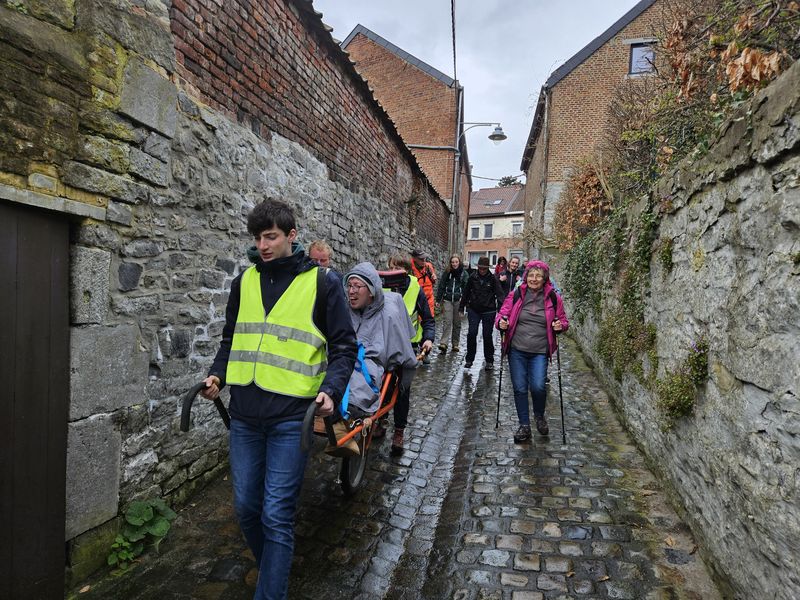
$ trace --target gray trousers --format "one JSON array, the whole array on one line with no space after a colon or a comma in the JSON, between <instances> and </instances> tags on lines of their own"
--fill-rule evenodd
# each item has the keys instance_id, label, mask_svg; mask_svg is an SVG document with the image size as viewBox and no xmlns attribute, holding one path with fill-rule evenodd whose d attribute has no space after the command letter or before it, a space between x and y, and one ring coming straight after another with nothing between
<instances>
[{"instance_id":1,"label":"gray trousers","mask_svg":"<svg viewBox=\"0 0 800 600\"><path fill-rule=\"evenodd\" d=\"M452 346L459 346L461 331L461 317L458 312L459 302L442 300L442 310L441 314L443 319L443 323L440 343L447 345L450 340L452 340Z\"/></svg>"}]
</instances>

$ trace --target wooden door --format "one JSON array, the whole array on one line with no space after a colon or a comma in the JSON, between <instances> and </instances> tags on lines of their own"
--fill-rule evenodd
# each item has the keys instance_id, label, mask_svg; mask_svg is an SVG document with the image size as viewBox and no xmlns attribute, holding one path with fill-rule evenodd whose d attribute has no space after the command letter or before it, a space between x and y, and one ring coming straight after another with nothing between
<instances>
[{"instance_id":1,"label":"wooden door","mask_svg":"<svg viewBox=\"0 0 800 600\"><path fill-rule=\"evenodd\" d=\"M69 393L69 347L68 274L69 248L67 219L56 214L0 201L0 532L0 598L63 598L65 559L65 493L67 428Z\"/></svg>"}]
</instances>

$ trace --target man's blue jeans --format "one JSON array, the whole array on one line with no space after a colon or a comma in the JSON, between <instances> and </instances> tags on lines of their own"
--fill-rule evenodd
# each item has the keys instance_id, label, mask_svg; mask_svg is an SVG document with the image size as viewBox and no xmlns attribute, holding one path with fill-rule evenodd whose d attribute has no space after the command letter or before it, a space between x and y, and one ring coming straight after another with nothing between
<instances>
[{"instance_id":1,"label":"man's blue jeans","mask_svg":"<svg viewBox=\"0 0 800 600\"><path fill-rule=\"evenodd\" d=\"M524 352L511 347L508 355L510 372L514 394L516 408L520 425L530 425L530 417L528 401L528 394L530 390L532 399L534 415L543 417L545 408L546 395L547 358L545 353L536 354Z\"/></svg>"},{"instance_id":2,"label":"man's blue jeans","mask_svg":"<svg viewBox=\"0 0 800 600\"><path fill-rule=\"evenodd\" d=\"M487 363L494 363L494 351L493 336L495 312L479 313L471 308L467 308L468 325L467 342L467 351L465 359L466 363L473 363L476 355L478 327L482 327L483 348L484 358Z\"/></svg>"},{"instance_id":3,"label":"man's blue jeans","mask_svg":"<svg viewBox=\"0 0 800 600\"><path fill-rule=\"evenodd\" d=\"M234 506L242 531L259 567L259 577L255 596L255 600L283 600L287 597L288 579L293 556L296 503L301 489L307 456L300 448L302 421L285 421L267 425L255 426L233 418L230 430L230 462L233 481Z\"/></svg>"}]
</instances>

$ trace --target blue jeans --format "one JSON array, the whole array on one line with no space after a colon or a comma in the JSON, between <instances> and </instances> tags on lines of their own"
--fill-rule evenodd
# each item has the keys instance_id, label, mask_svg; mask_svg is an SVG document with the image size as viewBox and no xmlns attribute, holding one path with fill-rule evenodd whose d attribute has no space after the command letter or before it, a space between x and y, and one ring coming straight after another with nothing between
<instances>
[{"instance_id":1,"label":"blue jeans","mask_svg":"<svg viewBox=\"0 0 800 600\"><path fill-rule=\"evenodd\" d=\"M479 313L471 308L467 308L468 325L466 362L470 363L474 362L477 349L477 341L478 327L482 325L483 349L484 358L487 363L494 363L494 351L493 336L495 312Z\"/></svg>"},{"instance_id":2,"label":"blue jeans","mask_svg":"<svg viewBox=\"0 0 800 600\"><path fill-rule=\"evenodd\" d=\"M547 356L543 353L529 353L511 348L508 355L510 372L514 394L516 408L520 425L530 425L530 417L528 403L528 394L530 390L532 399L534 416L544 416L546 397Z\"/></svg>"},{"instance_id":3,"label":"blue jeans","mask_svg":"<svg viewBox=\"0 0 800 600\"><path fill-rule=\"evenodd\" d=\"M230 429L230 461L233 484L235 511L243 533L259 567L259 574L255 600L283 600L287 597L288 579L293 556L295 512L308 455L300 450L302 421L286 421L256 426L233 418Z\"/></svg>"}]
</instances>

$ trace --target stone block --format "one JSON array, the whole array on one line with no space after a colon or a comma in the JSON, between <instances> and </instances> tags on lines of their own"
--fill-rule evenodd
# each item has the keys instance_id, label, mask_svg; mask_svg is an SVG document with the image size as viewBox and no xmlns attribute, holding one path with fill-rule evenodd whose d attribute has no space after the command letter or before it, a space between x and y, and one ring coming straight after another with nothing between
<instances>
[{"instance_id":1,"label":"stone block","mask_svg":"<svg viewBox=\"0 0 800 600\"><path fill-rule=\"evenodd\" d=\"M174 72L175 66L173 39L169 29L168 21L146 12L131 10L130 2L110 2L106 0L83 0L80 4L81 10L77 12L76 29L90 33L107 33L120 42L123 47L152 60L170 72Z\"/></svg>"},{"instance_id":2,"label":"stone block","mask_svg":"<svg viewBox=\"0 0 800 600\"><path fill-rule=\"evenodd\" d=\"M120 101L119 112L141 123L167 137L172 138L175 133L177 118L177 91L174 84L151 69L140 60L134 58L129 61L125 71Z\"/></svg>"},{"instance_id":3,"label":"stone block","mask_svg":"<svg viewBox=\"0 0 800 600\"><path fill-rule=\"evenodd\" d=\"M131 208L125 204L111 201L110 200L106 210L106 218L107 220L127 226L131 226L133 217Z\"/></svg>"},{"instance_id":4,"label":"stone block","mask_svg":"<svg viewBox=\"0 0 800 600\"><path fill-rule=\"evenodd\" d=\"M29 187L40 189L52 193L56 193L58 182L56 178L40 173L31 173L28 178Z\"/></svg>"},{"instance_id":5,"label":"stone block","mask_svg":"<svg viewBox=\"0 0 800 600\"><path fill-rule=\"evenodd\" d=\"M160 160L140 150L133 148L130 152L130 163L129 168L131 173L136 175L149 182L164 188L168 182L168 165Z\"/></svg>"},{"instance_id":6,"label":"stone block","mask_svg":"<svg viewBox=\"0 0 800 600\"><path fill-rule=\"evenodd\" d=\"M128 263L124 262L120 264L118 271L118 288L122 291L130 291L136 289L138 286L143 269L141 265L137 263Z\"/></svg>"},{"instance_id":7,"label":"stone block","mask_svg":"<svg viewBox=\"0 0 800 600\"><path fill-rule=\"evenodd\" d=\"M110 140L100 136L90 135L85 135L80 141L78 158L102 168L107 169L116 173L124 173L128 170L131 147L121 141Z\"/></svg>"},{"instance_id":8,"label":"stone block","mask_svg":"<svg viewBox=\"0 0 800 600\"><path fill-rule=\"evenodd\" d=\"M108 309L109 279L111 256L109 251L73 245L71 249L70 264L71 295L70 308L70 323L77 325L102 323L105 319Z\"/></svg>"},{"instance_id":9,"label":"stone block","mask_svg":"<svg viewBox=\"0 0 800 600\"><path fill-rule=\"evenodd\" d=\"M74 187L105 195L130 204L137 204L147 200L149 196L148 188L128 178L110 173L106 171L80 163L69 160L65 165L63 179L65 183Z\"/></svg>"},{"instance_id":10,"label":"stone block","mask_svg":"<svg viewBox=\"0 0 800 600\"><path fill-rule=\"evenodd\" d=\"M121 436L113 422L113 416L107 415L98 415L68 424L68 433L66 499L66 516L65 539L68 540L115 517L118 511L119 491Z\"/></svg>"},{"instance_id":11,"label":"stone block","mask_svg":"<svg viewBox=\"0 0 800 600\"><path fill-rule=\"evenodd\" d=\"M81 419L100 412L109 412L142 402L149 372L149 356L136 325L123 324L109 327L92 326L72 329L70 355L71 365L70 420Z\"/></svg>"},{"instance_id":12,"label":"stone block","mask_svg":"<svg viewBox=\"0 0 800 600\"><path fill-rule=\"evenodd\" d=\"M171 140L152 131L145 141L143 148L146 153L167 163L171 152Z\"/></svg>"}]
</instances>

